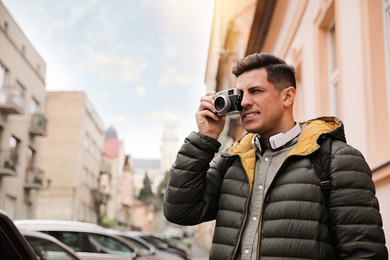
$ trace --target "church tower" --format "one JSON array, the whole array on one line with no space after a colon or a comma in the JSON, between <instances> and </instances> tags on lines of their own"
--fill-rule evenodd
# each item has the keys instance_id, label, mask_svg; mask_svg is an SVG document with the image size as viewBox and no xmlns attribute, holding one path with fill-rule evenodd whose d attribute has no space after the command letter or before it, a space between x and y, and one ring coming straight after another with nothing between
<instances>
[{"instance_id":1,"label":"church tower","mask_svg":"<svg viewBox=\"0 0 390 260\"><path fill-rule=\"evenodd\" d=\"M161 169L163 173L170 170L171 167L176 157L178 150L178 137L176 133L176 126L172 123L168 123L165 127L162 137L161 152Z\"/></svg>"}]
</instances>

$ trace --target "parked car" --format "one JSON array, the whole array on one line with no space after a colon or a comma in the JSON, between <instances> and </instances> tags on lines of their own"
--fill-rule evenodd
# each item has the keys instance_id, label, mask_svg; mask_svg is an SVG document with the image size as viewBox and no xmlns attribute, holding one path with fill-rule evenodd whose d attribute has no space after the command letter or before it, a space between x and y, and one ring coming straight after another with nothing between
<instances>
[{"instance_id":1,"label":"parked car","mask_svg":"<svg viewBox=\"0 0 390 260\"><path fill-rule=\"evenodd\" d=\"M77 256L75 251L61 242L55 238L47 234L40 232L34 231L30 231L22 230L21 233L26 239L29 243L38 257L38 259L53 260L78 260L82 259Z\"/></svg>"},{"instance_id":2,"label":"parked car","mask_svg":"<svg viewBox=\"0 0 390 260\"><path fill-rule=\"evenodd\" d=\"M25 260L37 260L37 257L33 249L28 242L20 232L14 224L10 217L9 217L5 211L0 210L0 259Z\"/></svg>"},{"instance_id":3,"label":"parked car","mask_svg":"<svg viewBox=\"0 0 390 260\"><path fill-rule=\"evenodd\" d=\"M139 237L151 244L158 249L175 254L181 257L183 259L188 260L192 259L190 253L186 250L177 246L176 244L169 239L162 236L158 234L150 232L134 231L129 231L128 234L130 235Z\"/></svg>"},{"instance_id":4,"label":"parked car","mask_svg":"<svg viewBox=\"0 0 390 260\"><path fill-rule=\"evenodd\" d=\"M147 255L151 257L151 259L166 260L179 260L183 258L177 255L177 254L161 250L157 248L143 239L137 236L132 235L126 231L122 231L113 229L107 229L108 232L115 235L119 236L125 239L131 244Z\"/></svg>"},{"instance_id":5,"label":"parked car","mask_svg":"<svg viewBox=\"0 0 390 260\"><path fill-rule=\"evenodd\" d=\"M124 259L150 260L149 256L145 255L123 238L110 234L102 227L95 224L75 221L47 220L15 220L14 223L20 230L27 230L40 231L48 234L54 237L73 249L79 257L86 257L87 253L94 253L103 257L106 254L110 254L114 256L120 256Z\"/></svg>"}]
</instances>

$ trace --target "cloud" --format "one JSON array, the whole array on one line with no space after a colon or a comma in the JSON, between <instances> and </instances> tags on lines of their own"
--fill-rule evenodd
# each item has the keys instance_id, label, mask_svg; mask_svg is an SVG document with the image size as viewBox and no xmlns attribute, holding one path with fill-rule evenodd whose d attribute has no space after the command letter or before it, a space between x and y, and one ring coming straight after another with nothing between
<instances>
[{"instance_id":1,"label":"cloud","mask_svg":"<svg viewBox=\"0 0 390 260\"><path fill-rule=\"evenodd\" d=\"M118 53L106 52L95 50L92 46L88 45L84 45L83 49L85 53L86 59L86 66L102 79L112 83L121 81L126 82L134 82L139 79L143 72L147 68L147 63L141 59L137 60L136 58L131 59L123 55L123 53Z\"/></svg>"},{"instance_id":2,"label":"cloud","mask_svg":"<svg viewBox=\"0 0 390 260\"><path fill-rule=\"evenodd\" d=\"M127 125L133 121L133 118L127 115L123 115L120 114L116 115L107 119L106 122L109 125L114 125L118 126Z\"/></svg>"},{"instance_id":3,"label":"cloud","mask_svg":"<svg viewBox=\"0 0 390 260\"><path fill-rule=\"evenodd\" d=\"M68 6L71 7L70 12L69 19L67 23L71 25L72 26L76 24L82 19L84 19L89 12L93 12L93 8L96 4L96 0L85 0L83 1L68 1Z\"/></svg>"},{"instance_id":4,"label":"cloud","mask_svg":"<svg viewBox=\"0 0 390 260\"><path fill-rule=\"evenodd\" d=\"M165 59L166 58L174 58L178 57L178 48L177 44L173 43L167 43L164 48L162 53L162 57Z\"/></svg>"},{"instance_id":5,"label":"cloud","mask_svg":"<svg viewBox=\"0 0 390 260\"><path fill-rule=\"evenodd\" d=\"M192 85L193 81L194 83L194 78L191 76L186 75L182 72L178 70L178 67L169 67L164 70L162 75L158 78L158 84L164 89L165 89L176 86L187 86Z\"/></svg>"},{"instance_id":6,"label":"cloud","mask_svg":"<svg viewBox=\"0 0 390 260\"><path fill-rule=\"evenodd\" d=\"M71 90L75 90L76 86L76 83L74 78L71 74L70 75L68 70L60 66L51 66L49 69L50 73L47 74L46 80L48 84L47 85L47 90L60 90L64 91Z\"/></svg>"},{"instance_id":7,"label":"cloud","mask_svg":"<svg viewBox=\"0 0 390 260\"><path fill-rule=\"evenodd\" d=\"M136 89L136 95L139 97L144 97L147 89L145 86L138 86Z\"/></svg>"},{"instance_id":8,"label":"cloud","mask_svg":"<svg viewBox=\"0 0 390 260\"><path fill-rule=\"evenodd\" d=\"M156 111L151 113L149 117L153 120L167 122L175 122L177 119L177 117L176 113L174 113L168 110L164 110L166 111Z\"/></svg>"}]
</instances>

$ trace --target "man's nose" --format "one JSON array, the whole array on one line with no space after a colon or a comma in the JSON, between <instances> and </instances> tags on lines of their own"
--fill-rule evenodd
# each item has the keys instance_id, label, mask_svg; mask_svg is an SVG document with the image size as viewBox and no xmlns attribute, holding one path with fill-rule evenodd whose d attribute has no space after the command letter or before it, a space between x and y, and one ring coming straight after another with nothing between
<instances>
[{"instance_id":1,"label":"man's nose","mask_svg":"<svg viewBox=\"0 0 390 260\"><path fill-rule=\"evenodd\" d=\"M241 102L241 106L243 107L247 107L251 104L251 100L250 99L247 95L243 94L242 97Z\"/></svg>"}]
</instances>

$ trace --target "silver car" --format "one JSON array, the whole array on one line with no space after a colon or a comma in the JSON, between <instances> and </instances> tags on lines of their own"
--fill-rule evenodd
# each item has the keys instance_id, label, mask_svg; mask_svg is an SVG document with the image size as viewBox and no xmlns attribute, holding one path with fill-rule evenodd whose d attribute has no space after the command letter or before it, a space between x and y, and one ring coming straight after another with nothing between
<instances>
[{"instance_id":1,"label":"silver car","mask_svg":"<svg viewBox=\"0 0 390 260\"><path fill-rule=\"evenodd\" d=\"M82 259L77 256L75 251L50 235L40 232L34 231L30 231L22 230L21 233L26 239L29 243L38 257L38 259L55 260L78 260Z\"/></svg>"},{"instance_id":2,"label":"silver car","mask_svg":"<svg viewBox=\"0 0 390 260\"><path fill-rule=\"evenodd\" d=\"M107 254L80 252L78 253L54 237L42 232L22 230L21 233L26 239L29 243L35 252L39 259L52 260L122 260L126 259L126 257Z\"/></svg>"},{"instance_id":3,"label":"silver car","mask_svg":"<svg viewBox=\"0 0 390 260\"><path fill-rule=\"evenodd\" d=\"M137 260L149 260L149 257L138 250L124 239L108 233L104 228L95 224L75 221L47 220L15 220L14 222L18 229L22 231L41 231L54 237L73 249L81 259L104 259L97 256L102 257L109 255L113 257L120 257L120 259L132 260L137 258ZM95 254L95 256L88 258L91 253Z\"/></svg>"},{"instance_id":4,"label":"silver car","mask_svg":"<svg viewBox=\"0 0 390 260\"><path fill-rule=\"evenodd\" d=\"M136 247L141 251L151 257L150 258L150 259L161 260L181 260L183 259L176 254L169 252L164 251L157 248L143 239L138 236L132 235L131 234L131 233L114 229L107 229L108 232L115 235L119 236L125 239L135 247Z\"/></svg>"}]
</instances>

